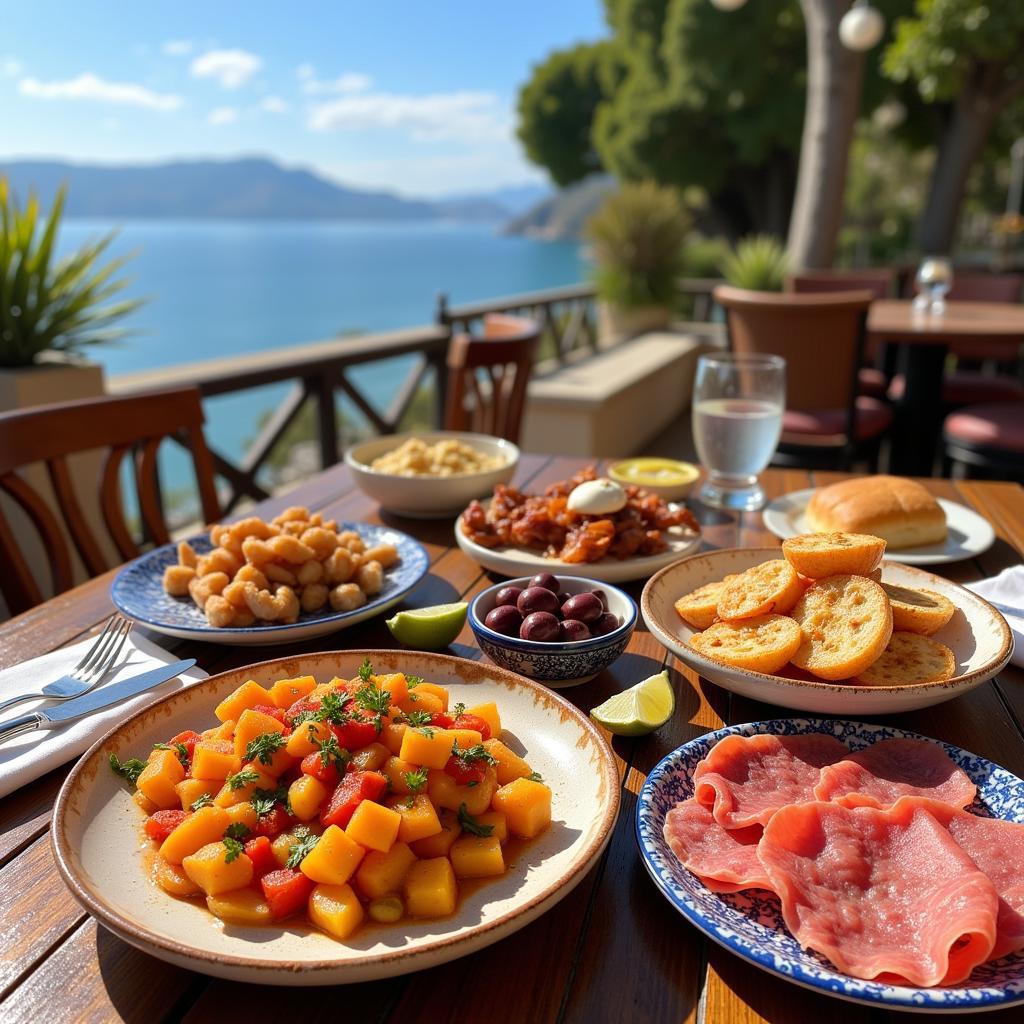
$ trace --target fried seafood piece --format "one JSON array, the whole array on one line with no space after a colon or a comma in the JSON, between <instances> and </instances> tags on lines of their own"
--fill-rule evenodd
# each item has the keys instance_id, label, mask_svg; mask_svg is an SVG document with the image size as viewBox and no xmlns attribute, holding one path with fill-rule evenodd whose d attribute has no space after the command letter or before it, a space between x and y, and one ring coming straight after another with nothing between
<instances>
[{"instance_id":1,"label":"fried seafood piece","mask_svg":"<svg viewBox=\"0 0 1024 1024\"><path fill-rule=\"evenodd\" d=\"M615 528L610 519L599 519L582 525L569 533L558 555L563 560L570 563L595 562L606 555L615 537Z\"/></svg>"}]
</instances>

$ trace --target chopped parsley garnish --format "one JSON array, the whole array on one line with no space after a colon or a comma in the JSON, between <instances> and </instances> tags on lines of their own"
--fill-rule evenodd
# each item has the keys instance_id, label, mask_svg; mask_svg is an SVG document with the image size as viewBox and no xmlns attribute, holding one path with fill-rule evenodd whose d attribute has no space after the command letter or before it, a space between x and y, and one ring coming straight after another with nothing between
<instances>
[{"instance_id":1,"label":"chopped parsley garnish","mask_svg":"<svg viewBox=\"0 0 1024 1024\"><path fill-rule=\"evenodd\" d=\"M295 834L298 841L290 847L286 864L287 868L297 869L303 860L318 843L319 837L306 829L296 829Z\"/></svg>"},{"instance_id":2,"label":"chopped parsley garnish","mask_svg":"<svg viewBox=\"0 0 1024 1024\"><path fill-rule=\"evenodd\" d=\"M482 743L473 746L463 750L459 748L457 739L453 744L452 749L452 755L468 765L478 761L482 761L488 765L496 765L497 761L486 749Z\"/></svg>"},{"instance_id":3,"label":"chopped parsley garnish","mask_svg":"<svg viewBox=\"0 0 1024 1024\"><path fill-rule=\"evenodd\" d=\"M185 744L180 742L172 745L161 743L154 744L154 749L163 750L172 750L176 751L179 762L184 766L188 766L189 762L189 756L188 749Z\"/></svg>"},{"instance_id":4,"label":"chopped parsley garnish","mask_svg":"<svg viewBox=\"0 0 1024 1024\"><path fill-rule=\"evenodd\" d=\"M212 796L208 793L203 793L190 805L190 809L194 812L204 807L212 804Z\"/></svg>"},{"instance_id":5,"label":"chopped parsley garnish","mask_svg":"<svg viewBox=\"0 0 1024 1024\"><path fill-rule=\"evenodd\" d=\"M429 739L433 738L435 733L434 729L424 726L417 730Z\"/></svg>"},{"instance_id":6,"label":"chopped parsley garnish","mask_svg":"<svg viewBox=\"0 0 1024 1024\"><path fill-rule=\"evenodd\" d=\"M274 759L274 754L286 744L287 740L281 733L269 732L257 736L246 745L244 760L249 761L258 761L265 765L270 765Z\"/></svg>"},{"instance_id":7,"label":"chopped parsley garnish","mask_svg":"<svg viewBox=\"0 0 1024 1024\"><path fill-rule=\"evenodd\" d=\"M345 708L346 699L337 693L327 693L322 697L319 710L314 713L314 720L321 722L326 721L335 725L343 725L352 717Z\"/></svg>"},{"instance_id":8,"label":"chopped parsley garnish","mask_svg":"<svg viewBox=\"0 0 1024 1024\"><path fill-rule=\"evenodd\" d=\"M224 833L224 836L241 841L245 840L251 833L249 827L242 822L234 822L228 826Z\"/></svg>"},{"instance_id":9,"label":"chopped parsley garnish","mask_svg":"<svg viewBox=\"0 0 1024 1024\"><path fill-rule=\"evenodd\" d=\"M459 806L457 818L463 830L475 836L482 837L488 837L493 833L494 826L481 824L474 817L468 813L465 802Z\"/></svg>"},{"instance_id":10,"label":"chopped parsley garnish","mask_svg":"<svg viewBox=\"0 0 1024 1024\"><path fill-rule=\"evenodd\" d=\"M452 717L456 718L466 713L466 707L464 703L460 702L454 706L452 713Z\"/></svg>"},{"instance_id":11,"label":"chopped parsley garnish","mask_svg":"<svg viewBox=\"0 0 1024 1024\"><path fill-rule=\"evenodd\" d=\"M416 770L403 773L403 777L409 789L410 793L414 794L418 792L427 784L428 778L428 768L422 767Z\"/></svg>"},{"instance_id":12,"label":"chopped parsley garnish","mask_svg":"<svg viewBox=\"0 0 1024 1024\"><path fill-rule=\"evenodd\" d=\"M410 690L415 688L423 682L425 678L413 675L407 675L406 678L407 685Z\"/></svg>"},{"instance_id":13,"label":"chopped parsley garnish","mask_svg":"<svg viewBox=\"0 0 1024 1024\"><path fill-rule=\"evenodd\" d=\"M332 734L322 741L313 738L312 742L319 748L319 755L324 768L333 764L339 773L343 773L351 758L349 751L341 747L336 737Z\"/></svg>"},{"instance_id":14,"label":"chopped parsley garnish","mask_svg":"<svg viewBox=\"0 0 1024 1024\"><path fill-rule=\"evenodd\" d=\"M132 758L123 762L119 760L116 754L111 753L109 759L109 763L112 770L117 774L133 785L135 785L141 773L146 767L146 763L136 758Z\"/></svg>"},{"instance_id":15,"label":"chopped parsley garnish","mask_svg":"<svg viewBox=\"0 0 1024 1024\"><path fill-rule=\"evenodd\" d=\"M405 720L411 727L419 727L428 725L431 720L431 713L423 711L408 712L404 716Z\"/></svg>"},{"instance_id":16,"label":"chopped parsley garnish","mask_svg":"<svg viewBox=\"0 0 1024 1024\"><path fill-rule=\"evenodd\" d=\"M354 695L354 703L361 709L370 713L378 735L384 726L383 718L389 711L393 695L388 690L379 688L375 683L367 681Z\"/></svg>"},{"instance_id":17,"label":"chopped parsley garnish","mask_svg":"<svg viewBox=\"0 0 1024 1024\"><path fill-rule=\"evenodd\" d=\"M222 842L226 849L226 853L224 859L224 863L231 863L243 853L244 849L243 844L237 839L231 836L225 835Z\"/></svg>"},{"instance_id":18,"label":"chopped parsley garnish","mask_svg":"<svg viewBox=\"0 0 1024 1024\"><path fill-rule=\"evenodd\" d=\"M373 668L368 658L364 658L364 659L358 670L359 677L364 683L368 683L373 673Z\"/></svg>"},{"instance_id":19,"label":"chopped parsley garnish","mask_svg":"<svg viewBox=\"0 0 1024 1024\"><path fill-rule=\"evenodd\" d=\"M275 790L255 789L250 799L250 803L259 818L272 812L275 805L279 803L288 808L288 792L286 787L280 786Z\"/></svg>"},{"instance_id":20,"label":"chopped parsley garnish","mask_svg":"<svg viewBox=\"0 0 1024 1024\"><path fill-rule=\"evenodd\" d=\"M260 776L255 770L247 768L227 777L226 784L229 790L233 792L241 789L248 785L259 781Z\"/></svg>"},{"instance_id":21,"label":"chopped parsley garnish","mask_svg":"<svg viewBox=\"0 0 1024 1024\"><path fill-rule=\"evenodd\" d=\"M539 782L543 782L543 778L539 772L534 771L530 775L526 777L529 781Z\"/></svg>"}]
</instances>

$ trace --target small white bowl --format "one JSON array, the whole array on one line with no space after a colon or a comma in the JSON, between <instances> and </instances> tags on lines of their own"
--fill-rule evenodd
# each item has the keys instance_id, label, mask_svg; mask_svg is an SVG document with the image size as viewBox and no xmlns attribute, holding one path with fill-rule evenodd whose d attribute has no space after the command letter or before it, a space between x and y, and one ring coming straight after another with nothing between
<instances>
[{"instance_id":1,"label":"small white bowl","mask_svg":"<svg viewBox=\"0 0 1024 1024\"><path fill-rule=\"evenodd\" d=\"M351 470L360 489L386 509L400 515L415 518L442 518L458 514L471 500L489 496L497 484L508 482L514 474L520 453L516 445L504 439L470 432L417 432L379 437L356 444L346 451L344 461ZM429 445L445 440L457 440L488 456L497 456L505 460L501 466L491 470L442 477L424 476L403 476L372 470L371 465L374 460L398 447L411 438L417 438Z\"/></svg>"}]
</instances>

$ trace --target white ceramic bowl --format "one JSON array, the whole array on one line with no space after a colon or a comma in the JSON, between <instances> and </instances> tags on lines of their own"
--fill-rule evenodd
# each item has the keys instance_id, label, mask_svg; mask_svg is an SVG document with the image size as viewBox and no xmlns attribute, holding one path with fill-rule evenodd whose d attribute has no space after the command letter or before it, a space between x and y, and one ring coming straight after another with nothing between
<instances>
[{"instance_id":1,"label":"white ceramic bowl","mask_svg":"<svg viewBox=\"0 0 1024 1024\"><path fill-rule=\"evenodd\" d=\"M355 983L425 969L478 950L520 929L563 899L595 864L611 834L619 806L619 780L614 756L598 730L583 713L545 687L487 663L422 652L355 650L298 655L231 670L175 692L131 717L93 746L72 770L62 788L53 816L52 839L59 871L75 896L96 918L125 941L161 959L194 971L244 982L298 986ZM552 827L516 854L504 875L469 889L452 917L366 929L342 944L293 918L279 927L224 927L201 906L166 895L147 876L138 836L143 817L124 783L109 769L109 755L144 758L154 745L185 729L212 726L217 703L248 678L266 686L281 678L312 674L320 680L354 676L365 656L381 672L406 671L449 687L453 699L470 705L495 699L502 717L502 738L525 756L552 788Z\"/></svg>"},{"instance_id":2,"label":"white ceramic bowl","mask_svg":"<svg viewBox=\"0 0 1024 1024\"><path fill-rule=\"evenodd\" d=\"M993 677L1009 662L1013 640L1005 620L988 602L957 584L923 570L886 561L882 565L882 581L911 588L933 590L949 598L957 609L951 621L933 637L950 648L956 658L957 672L950 680L900 687L869 686L785 676L738 669L706 658L686 643L697 632L678 616L673 603L681 596L731 573L736 573L781 555L778 548L737 548L694 554L659 572L648 581L641 598L641 612L646 624L661 644L704 678L742 696L794 709L844 717L865 714L899 713L937 704L955 698Z\"/></svg>"},{"instance_id":3,"label":"white ceramic bowl","mask_svg":"<svg viewBox=\"0 0 1024 1024\"><path fill-rule=\"evenodd\" d=\"M360 489L386 509L400 515L416 518L442 518L458 514L471 500L489 496L497 484L507 482L514 474L520 454L517 446L503 439L477 433L440 431L384 436L365 441L351 447L345 452L345 463L349 466ZM429 444L450 439L459 441L487 455L500 457L505 460L501 466L492 470L441 477L419 476L401 476L372 470L371 462L398 447L411 438L418 438Z\"/></svg>"}]
</instances>

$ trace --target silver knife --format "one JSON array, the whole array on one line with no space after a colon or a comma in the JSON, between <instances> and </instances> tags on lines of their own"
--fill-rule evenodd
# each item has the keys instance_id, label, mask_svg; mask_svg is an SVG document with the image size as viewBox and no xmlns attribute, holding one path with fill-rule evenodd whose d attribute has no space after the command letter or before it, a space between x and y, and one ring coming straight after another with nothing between
<instances>
[{"instance_id":1,"label":"silver knife","mask_svg":"<svg viewBox=\"0 0 1024 1024\"><path fill-rule=\"evenodd\" d=\"M195 665L196 659L186 659L150 670L123 680L103 686L80 697L69 700L50 708L38 710L0 723L0 742L13 736L43 728L51 728L62 725L81 717L131 698L179 675Z\"/></svg>"}]
</instances>

